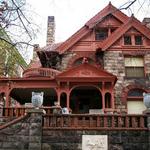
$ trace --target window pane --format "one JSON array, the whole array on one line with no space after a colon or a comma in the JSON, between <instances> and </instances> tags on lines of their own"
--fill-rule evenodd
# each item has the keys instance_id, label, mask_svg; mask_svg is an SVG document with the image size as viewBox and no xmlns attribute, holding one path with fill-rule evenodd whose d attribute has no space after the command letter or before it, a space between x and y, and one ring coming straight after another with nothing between
<instances>
[{"instance_id":1,"label":"window pane","mask_svg":"<svg viewBox=\"0 0 150 150\"><path fill-rule=\"evenodd\" d=\"M127 101L128 114L142 114L145 109L146 111L146 108L143 102L144 101L140 101L136 100L138 101Z\"/></svg>"},{"instance_id":2,"label":"window pane","mask_svg":"<svg viewBox=\"0 0 150 150\"><path fill-rule=\"evenodd\" d=\"M105 40L108 36L108 30L107 29L103 29L101 30L97 30L95 35L95 39L98 40Z\"/></svg>"},{"instance_id":3,"label":"window pane","mask_svg":"<svg viewBox=\"0 0 150 150\"><path fill-rule=\"evenodd\" d=\"M142 45L143 44L142 37L143 36L135 36L135 45Z\"/></svg>"},{"instance_id":4,"label":"window pane","mask_svg":"<svg viewBox=\"0 0 150 150\"><path fill-rule=\"evenodd\" d=\"M131 45L131 36L124 36L124 45Z\"/></svg>"},{"instance_id":5,"label":"window pane","mask_svg":"<svg viewBox=\"0 0 150 150\"><path fill-rule=\"evenodd\" d=\"M125 60L125 66L134 66L143 67L144 66L144 62L142 57L126 57Z\"/></svg>"},{"instance_id":6,"label":"window pane","mask_svg":"<svg viewBox=\"0 0 150 150\"><path fill-rule=\"evenodd\" d=\"M126 69L126 76L129 77L144 77L144 67L128 67L124 68Z\"/></svg>"},{"instance_id":7,"label":"window pane","mask_svg":"<svg viewBox=\"0 0 150 150\"><path fill-rule=\"evenodd\" d=\"M143 93L144 91L140 89L132 89L128 92L128 96L132 97L133 96L139 97L143 97Z\"/></svg>"}]
</instances>

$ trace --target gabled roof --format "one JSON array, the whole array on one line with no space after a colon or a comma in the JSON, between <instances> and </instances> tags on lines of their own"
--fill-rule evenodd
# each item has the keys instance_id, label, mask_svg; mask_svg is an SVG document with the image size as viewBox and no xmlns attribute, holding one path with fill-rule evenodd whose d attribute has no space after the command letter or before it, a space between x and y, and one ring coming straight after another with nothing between
<instances>
[{"instance_id":1,"label":"gabled roof","mask_svg":"<svg viewBox=\"0 0 150 150\"><path fill-rule=\"evenodd\" d=\"M92 28L102 21L104 17L105 17L110 14L111 14L123 23L125 23L128 19L128 17L115 7L114 7L110 2L107 6L96 15L92 18L79 30L73 35L64 42L57 47L57 51L59 51L61 53L65 52L67 50L71 47L83 37L92 30Z\"/></svg>"},{"instance_id":2,"label":"gabled roof","mask_svg":"<svg viewBox=\"0 0 150 150\"><path fill-rule=\"evenodd\" d=\"M88 28L92 28L97 24L102 21L104 17L110 14L111 14L123 23L124 23L128 20L128 16L123 13L118 9L111 4L111 2L109 2L109 4L102 10L98 13L85 24L88 26L90 27Z\"/></svg>"},{"instance_id":3,"label":"gabled roof","mask_svg":"<svg viewBox=\"0 0 150 150\"><path fill-rule=\"evenodd\" d=\"M80 79L83 81L87 81L88 79L88 82L101 81L105 81L105 80L114 82L114 84L117 80L117 77L114 75L104 70L92 65L88 63L84 63L80 65L69 69L59 74L55 77L57 81L58 80L65 80L69 81L69 79L72 81L80 81Z\"/></svg>"},{"instance_id":4,"label":"gabled roof","mask_svg":"<svg viewBox=\"0 0 150 150\"><path fill-rule=\"evenodd\" d=\"M67 50L83 37L92 30L89 30L87 26L86 25L84 26L74 34L68 39L59 46L57 48L57 52L58 50L61 55L63 53Z\"/></svg>"},{"instance_id":5,"label":"gabled roof","mask_svg":"<svg viewBox=\"0 0 150 150\"><path fill-rule=\"evenodd\" d=\"M119 28L114 31L113 34L112 34L104 41L102 45L100 45L100 49L101 47L103 51L107 49L114 43L124 34L131 28L133 27L143 34L144 35L149 39L150 39L150 31L146 26L142 25L140 21L139 21L133 16L131 16L125 24L124 24Z\"/></svg>"}]
</instances>

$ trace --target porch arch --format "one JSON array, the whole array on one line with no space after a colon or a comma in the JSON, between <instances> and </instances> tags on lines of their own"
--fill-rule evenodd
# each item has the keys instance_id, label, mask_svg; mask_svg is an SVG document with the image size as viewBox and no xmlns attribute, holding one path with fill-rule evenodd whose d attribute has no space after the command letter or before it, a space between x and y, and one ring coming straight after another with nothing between
<instances>
[{"instance_id":1,"label":"porch arch","mask_svg":"<svg viewBox=\"0 0 150 150\"><path fill-rule=\"evenodd\" d=\"M89 85L84 86L86 85L78 86L77 86L72 89L70 93L70 108L71 108L73 113L89 113L89 110L92 109L102 109L102 95L100 91L97 87L91 85L87 86Z\"/></svg>"},{"instance_id":2,"label":"porch arch","mask_svg":"<svg viewBox=\"0 0 150 150\"><path fill-rule=\"evenodd\" d=\"M63 107L67 107L67 94L64 92L62 92L60 96L60 105L63 109Z\"/></svg>"}]
</instances>

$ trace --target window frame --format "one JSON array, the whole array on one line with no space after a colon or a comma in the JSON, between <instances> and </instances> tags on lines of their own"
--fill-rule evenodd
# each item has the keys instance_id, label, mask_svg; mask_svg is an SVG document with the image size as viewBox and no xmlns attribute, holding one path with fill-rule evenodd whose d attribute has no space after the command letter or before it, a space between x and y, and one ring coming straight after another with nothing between
<instances>
[{"instance_id":1,"label":"window frame","mask_svg":"<svg viewBox=\"0 0 150 150\"><path fill-rule=\"evenodd\" d=\"M130 45L128 46L132 45L132 39L131 35L124 35L123 37L124 45L126 46ZM128 38L126 37L130 38L129 44L128 42L126 42L125 38Z\"/></svg>"},{"instance_id":2,"label":"window frame","mask_svg":"<svg viewBox=\"0 0 150 150\"><path fill-rule=\"evenodd\" d=\"M108 36L108 29L106 28L99 28L101 29L96 29L95 32L95 40L97 41L101 41L105 40ZM105 32L103 32L103 31L104 31ZM103 37L102 35L103 34ZM101 36L100 37L100 35L101 35Z\"/></svg>"},{"instance_id":3,"label":"window frame","mask_svg":"<svg viewBox=\"0 0 150 150\"><path fill-rule=\"evenodd\" d=\"M143 45L143 39L141 35L135 35L134 37L135 45ZM141 42L137 41L136 37L137 38L140 37L140 41Z\"/></svg>"},{"instance_id":4,"label":"window frame","mask_svg":"<svg viewBox=\"0 0 150 150\"><path fill-rule=\"evenodd\" d=\"M142 56L124 56L124 61L125 73L125 77L128 78L145 78L145 72L144 57ZM142 66L134 65L136 66L131 65L127 66L129 65L126 65L126 61L125 63L126 59L130 58L129 59L135 58L134 59L138 58L139 60L139 58L142 59L143 63L143 65ZM133 69L131 70L135 69L135 71L131 71L133 72L133 75L132 76L128 74L127 69L129 68ZM138 70L136 72L136 69L139 69L142 68L142 73L141 74L143 75L139 76L136 75L140 75L136 73Z\"/></svg>"}]
</instances>

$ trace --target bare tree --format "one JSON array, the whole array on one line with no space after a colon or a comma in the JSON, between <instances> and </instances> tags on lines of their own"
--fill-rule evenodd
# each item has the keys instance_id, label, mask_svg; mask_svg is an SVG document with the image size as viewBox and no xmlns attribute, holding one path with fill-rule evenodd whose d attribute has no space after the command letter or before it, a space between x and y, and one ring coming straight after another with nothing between
<instances>
[{"instance_id":1,"label":"bare tree","mask_svg":"<svg viewBox=\"0 0 150 150\"><path fill-rule=\"evenodd\" d=\"M0 35L0 39L5 41L14 46L18 45L20 46L24 45L28 45L32 46L31 42L35 37L38 30L38 26L36 25L31 21L33 19L28 15L26 14L28 13L26 10L26 1L24 0L9 0L5 1L2 1L0 5L0 22L1 30L5 30L9 36L11 40L9 40L4 37Z\"/></svg>"},{"instance_id":2,"label":"bare tree","mask_svg":"<svg viewBox=\"0 0 150 150\"><path fill-rule=\"evenodd\" d=\"M30 52L27 53L27 48L28 50L29 46L34 46L32 42L36 36L39 27L32 22L32 15L29 15L29 11L27 11L26 2L26 0L12 0L2 1L0 0L0 58L0 75L7 76L12 76L14 75L16 63L21 62L20 57L19 59L17 55L16 57L14 51L16 51L16 47L24 56Z\"/></svg>"}]
</instances>

